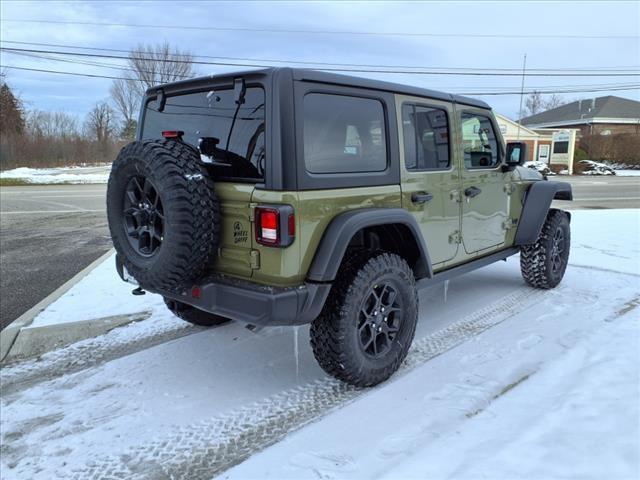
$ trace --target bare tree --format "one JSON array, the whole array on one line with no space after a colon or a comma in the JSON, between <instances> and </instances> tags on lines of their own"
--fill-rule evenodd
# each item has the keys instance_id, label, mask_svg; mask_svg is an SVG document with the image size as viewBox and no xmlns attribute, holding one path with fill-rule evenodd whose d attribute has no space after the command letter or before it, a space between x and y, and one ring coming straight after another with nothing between
<instances>
[{"instance_id":1,"label":"bare tree","mask_svg":"<svg viewBox=\"0 0 640 480\"><path fill-rule=\"evenodd\" d=\"M185 51L181 51L176 48L172 48L167 41L162 44L152 45L140 45L130 52L128 63L132 73L131 78L136 80L136 86L140 98L146 89L156 85L175 81L193 77L195 74L192 55Z\"/></svg>"},{"instance_id":2,"label":"bare tree","mask_svg":"<svg viewBox=\"0 0 640 480\"><path fill-rule=\"evenodd\" d=\"M566 102L559 96L555 94L551 94L551 95L547 97L543 103L544 103L544 109L547 110L553 109L565 104Z\"/></svg>"},{"instance_id":3,"label":"bare tree","mask_svg":"<svg viewBox=\"0 0 640 480\"><path fill-rule=\"evenodd\" d=\"M79 136L79 132L77 118L64 112L53 112L33 110L28 112L27 121L27 130L30 136L36 138L51 138L66 139Z\"/></svg>"},{"instance_id":4,"label":"bare tree","mask_svg":"<svg viewBox=\"0 0 640 480\"><path fill-rule=\"evenodd\" d=\"M121 137L132 139L135 132L137 115L141 99L140 98L135 84L135 80L130 79L128 80L116 79L113 83L110 89L111 96L115 109L122 118L122 122Z\"/></svg>"},{"instance_id":5,"label":"bare tree","mask_svg":"<svg viewBox=\"0 0 640 480\"><path fill-rule=\"evenodd\" d=\"M85 125L86 131L88 135L96 140L101 144L106 144L114 136L115 130L115 114L113 110L105 100L96 104L92 110L88 113Z\"/></svg>"},{"instance_id":6,"label":"bare tree","mask_svg":"<svg viewBox=\"0 0 640 480\"><path fill-rule=\"evenodd\" d=\"M137 113L146 89L161 84L193 77L195 73L193 66L193 57L187 52L173 47L167 42L155 45L139 45L128 54L127 69L123 73L127 80L114 80L110 91L113 104L121 119L122 123L121 136L125 138L133 138L135 132Z\"/></svg>"},{"instance_id":7,"label":"bare tree","mask_svg":"<svg viewBox=\"0 0 640 480\"><path fill-rule=\"evenodd\" d=\"M543 110L543 102L542 95L538 92L534 92L529 94L525 100L525 111L527 116L534 115L539 112Z\"/></svg>"}]
</instances>

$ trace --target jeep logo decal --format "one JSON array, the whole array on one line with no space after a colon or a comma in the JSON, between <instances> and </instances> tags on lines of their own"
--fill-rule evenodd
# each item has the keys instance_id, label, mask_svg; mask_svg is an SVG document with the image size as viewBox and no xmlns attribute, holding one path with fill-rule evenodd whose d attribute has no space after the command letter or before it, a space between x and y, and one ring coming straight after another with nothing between
<instances>
[{"instance_id":1,"label":"jeep logo decal","mask_svg":"<svg viewBox=\"0 0 640 480\"><path fill-rule=\"evenodd\" d=\"M241 222L237 221L234 224L233 239L234 237L234 244L241 243L245 243L248 239L248 231L243 229L243 226Z\"/></svg>"}]
</instances>

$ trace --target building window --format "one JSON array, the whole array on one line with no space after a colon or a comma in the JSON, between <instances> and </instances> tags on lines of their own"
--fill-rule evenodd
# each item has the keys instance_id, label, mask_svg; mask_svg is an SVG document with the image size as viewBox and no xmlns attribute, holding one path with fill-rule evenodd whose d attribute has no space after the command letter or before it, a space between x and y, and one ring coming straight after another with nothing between
<instances>
[{"instance_id":1,"label":"building window","mask_svg":"<svg viewBox=\"0 0 640 480\"><path fill-rule=\"evenodd\" d=\"M568 141L562 141L558 142L554 142L553 151L554 154L566 154L568 153L569 143Z\"/></svg>"}]
</instances>

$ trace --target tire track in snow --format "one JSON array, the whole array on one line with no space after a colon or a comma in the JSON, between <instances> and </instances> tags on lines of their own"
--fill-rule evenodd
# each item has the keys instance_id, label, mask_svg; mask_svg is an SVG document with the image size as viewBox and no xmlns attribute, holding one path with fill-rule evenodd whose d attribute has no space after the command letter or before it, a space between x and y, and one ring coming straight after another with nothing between
<instances>
[{"instance_id":1,"label":"tire track in snow","mask_svg":"<svg viewBox=\"0 0 640 480\"><path fill-rule=\"evenodd\" d=\"M110 361L204 330L204 329L173 318L160 320L152 318L117 328L104 335L78 342L57 350L43 354L40 358L3 366L0 372L0 389L4 397L25 389L33 385L104 364Z\"/></svg>"},{"instance_id":2,"label":"tire track in snow","mask_svg":"<svg viewBox=\"0 0 640 480\"><path fill-rule=\"evenodd\" d=\"M196 480L209 479L246 459L253 454L279 441L293 431L356 399L367 391L350 386L330 378L325 378L278 394L214 418L185 427L180 427L172 434L155 441L132 448L122 455L114 455L98 459L71 473L74 479L138 479L163 478ZM476 336L486 330L497 325L538 302L551 292L523 287L513 293L463 318L455 323L415 342L398 375L405 374L414 368Z\"/></svg>"}]
</instances>

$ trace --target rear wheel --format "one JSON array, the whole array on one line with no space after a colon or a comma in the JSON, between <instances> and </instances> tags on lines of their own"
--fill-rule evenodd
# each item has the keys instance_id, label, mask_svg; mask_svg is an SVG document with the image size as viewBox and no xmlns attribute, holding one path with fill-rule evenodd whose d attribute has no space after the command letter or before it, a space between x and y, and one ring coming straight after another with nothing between
<instances>
[{"instance_id":1,"label":"rear wheel","mask_svg":"<svg viewBox=\"0 0 640 480\"><path fill-rule=\"evenodd\" d=\"M179 318L193 324L201 326L209 327L228 322L231 319L200 310L190 305L165 297L164 300L167 307L171 312Z\"/></svg>"},{"instance_id":2,"label":"rear wheel","mask_svg":"<svg viewBox=\"0 0 640 480\"><path fill-rule=\"evenodd\" d=\"M527 284L535 288L548 289L553 288L559 284L563 277L567 266L570 249L570 226L568 214L562 210L550 209L540 234L535 244L521 247L520 262L522 275Z\"/></svg>"},{"instance_id":3,"label":"rear wheel","mask_svg":"<svg viewBox=\"0 0 640 480\"><path fill-rule=\"evenodd\" d=\"M348 254L335 282L321 314L311 325L311 343L315 357L325 371L340 380L359 387L373 386L389 378L398 368L406 356L414 336L418 311L418 299L412 270L403 258L398 255L380 252L376 253L360 252L354 255Z\"/></svg>"}]
</instances>

